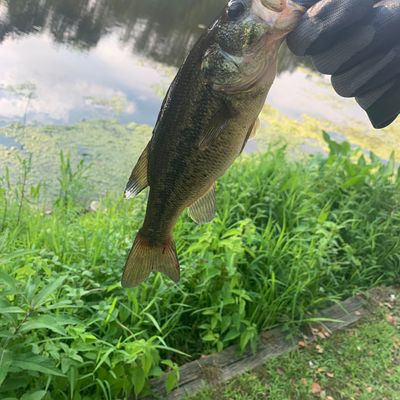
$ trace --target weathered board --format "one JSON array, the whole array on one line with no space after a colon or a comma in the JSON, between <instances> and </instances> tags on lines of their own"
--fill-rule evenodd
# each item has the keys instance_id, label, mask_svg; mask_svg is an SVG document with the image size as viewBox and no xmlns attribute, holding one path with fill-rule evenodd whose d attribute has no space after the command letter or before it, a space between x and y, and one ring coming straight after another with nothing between
<instances>
[{"instance_id":1,"label":"weathered board","mask_svg":"<svg viewBox=\"0 0 400 400\"><path fill-rule=\"evenodd\" d=\"M260 334L257 348L254 354L250 349L241 354L236 346L232 346L221 352L210 355L184 365L180 369L180 381L178 387L168 394L165 390L165 377L151 382L153 396L147 399L161 399L176 400L181 399L186 395L193 395L199 391L206 385L214 385L228 380L238 375L253 369L263 364L269 359L297 349L299 340L304 338L304 334L296 338L288 339L286 334L279 329L274 329ZM315 328L319 328L328 333L341 329L359 320L366 311L366 301L360 296L355 296L326 309L319 314L320 322L315 324ZM309 342L315 340L315 336L306 334Z\"/></svg>"}]
</instances>

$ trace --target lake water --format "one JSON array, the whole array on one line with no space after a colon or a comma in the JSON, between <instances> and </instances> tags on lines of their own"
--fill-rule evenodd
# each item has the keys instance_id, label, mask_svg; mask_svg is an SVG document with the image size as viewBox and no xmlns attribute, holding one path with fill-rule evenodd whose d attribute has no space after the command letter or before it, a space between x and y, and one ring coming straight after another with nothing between
<instances>
[{"instance_id":1,"label":"lake water","mask_svg":"<svg viewBox=\"0 0 400 400\"><path fill-rule=\"evenodd\" d=\"M219 13L225 4L225 0L151 0L0 0L0 127L16 121L29 123L71 124L87 119L118 118L122 123L133 122L154 125L164 92L187 53L196 40ZM303 113L341 123L350 119L367 120L363 112L355 104L353 100L342 99L335 95L327 79L317 79L298 65L310 64L293 56L285 49L280 56L280 74L269 95L268 102L289 116L298 119Z\"/></svg>"}]
</instances>

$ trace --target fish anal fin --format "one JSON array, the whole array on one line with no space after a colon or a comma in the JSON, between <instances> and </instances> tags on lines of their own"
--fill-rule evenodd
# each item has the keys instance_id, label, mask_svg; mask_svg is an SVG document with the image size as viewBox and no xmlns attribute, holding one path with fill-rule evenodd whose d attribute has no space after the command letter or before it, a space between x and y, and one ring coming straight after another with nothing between
<instances>
[{"instance_id":1,"label":"fish anal fin","mask_svg":"<svg viewBox=\"0 0 400 400\"><path fill-rule=\"evenodd\" d=\"M128 182L125 189L124 194L125 198L128 199L133 197L137 195L148 186L147 171L148 167L148 159L149 143L143 152L140 157L132 172Z\"/></svg>"},{"instance_id":2,"label":"fish anal fin","mask_svg":"<svg viewBox=\"0 0 400 400\"><path fill-rule=\"evenodd\" d=\"M193 221L199 224L209 223L215 217L216 211L216 187L215 182L207 193L201 197L188 208L188 214Z\"/></svg>"},{"instance_id":3,"label":"fish anal fin","mask_svg":"<svg viewBox=\"0 0 400 400\"><path fill-rule=\"evenodd\" d=\"M180 272L179 262L177 256L175 244L172 238L167 240L164 244L158 245L153 245L149 243L143 235L139 232L135 240L125 265L121 282L123 288L132 288L137 286L146 279L153 272L161 272L167 276L175 282L179 282Z\"/></svg>"},{"instance_id":4,"label":"fish anal fin","mask_svg":"<svg viewBox=\"0 0 400 400\"><path fill-rule=\"evenodd\" d=\"M224 130L228 122L231 117L231 113L228 107L224 103L219 110L213 115L208 124L205 130L199 139L198 144L199 149L203 151L215 143L220 135Z\"/></svg>"}]
</instances>

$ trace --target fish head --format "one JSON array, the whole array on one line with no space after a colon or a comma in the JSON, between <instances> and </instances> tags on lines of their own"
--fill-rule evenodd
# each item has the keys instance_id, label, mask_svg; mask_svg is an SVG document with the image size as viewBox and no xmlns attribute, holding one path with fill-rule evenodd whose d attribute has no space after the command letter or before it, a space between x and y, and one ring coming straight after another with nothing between
<instances>
[{"instance_id":1,"label":"fish head","mask_svg":"<svg viewBox=\"0 0 400 400\"><path fill-rule=\"evenodd\" d=\"M205 79L216 90L233 93L250 90L269 80L269 75L275 75L277 53L281 44L285 38L296 26L305 9L288 0L230 0L222 14L210 29L211 40L202 60L202 69Z\"/></svg>"},{"instance_id":2,"label":"fish head","mask_svg":"<svg viewBox=\"0 0 400 400\"><path fill-rule=\"evenodd\" d=\"M287 0L230 0L225 9L220 19L217 21L218 29L216 40L223 50L234 55L241 55L256 48L261 42L269 44L275 42L282 41L285 36L294 29L305 9Z\"/></svg>"}]
</instances>

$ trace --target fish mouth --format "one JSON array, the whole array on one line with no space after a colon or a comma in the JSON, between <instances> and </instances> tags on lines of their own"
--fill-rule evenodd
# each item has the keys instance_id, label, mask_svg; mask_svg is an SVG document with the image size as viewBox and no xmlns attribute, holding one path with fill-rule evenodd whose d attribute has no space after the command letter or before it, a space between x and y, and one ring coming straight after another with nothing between
<instances>
[{"instance_id":1,"label":"fish mouth","mask_svg":"<svg viewBox=\"0 0 400 400\"><path fill-rule=\"evenodd\" d=\"M251 7L251 13L259 18L272 27L274 26L281 12L283 12L286 7L286 0L279 1L269 0L253 0Z\"/></svg>"},{"instance_id":2,"label":"fish mouth","mask_svg":"<svg viewBox=\"0 0 400 400\"><path fill-rule=\"evenodd\" d=\"M271 30L277 37L279 34L286 35L292 31L297 25L302 15L305 13L306 9L290 0L253 0L251 7L251 14L257 17L272 28Z\"/></svg>"},{"instance_id":3,"label":"fish mouth","mask_svg":"<svg viewBox=\"0 0 400 400\"><path fill-rule=\"evenodd\" d=\"M285 0L261 0L262 5L267 8L273 11L278 12L282 12L285 8L287 5L287 1Z\"/></svg>"}]
</instances>

